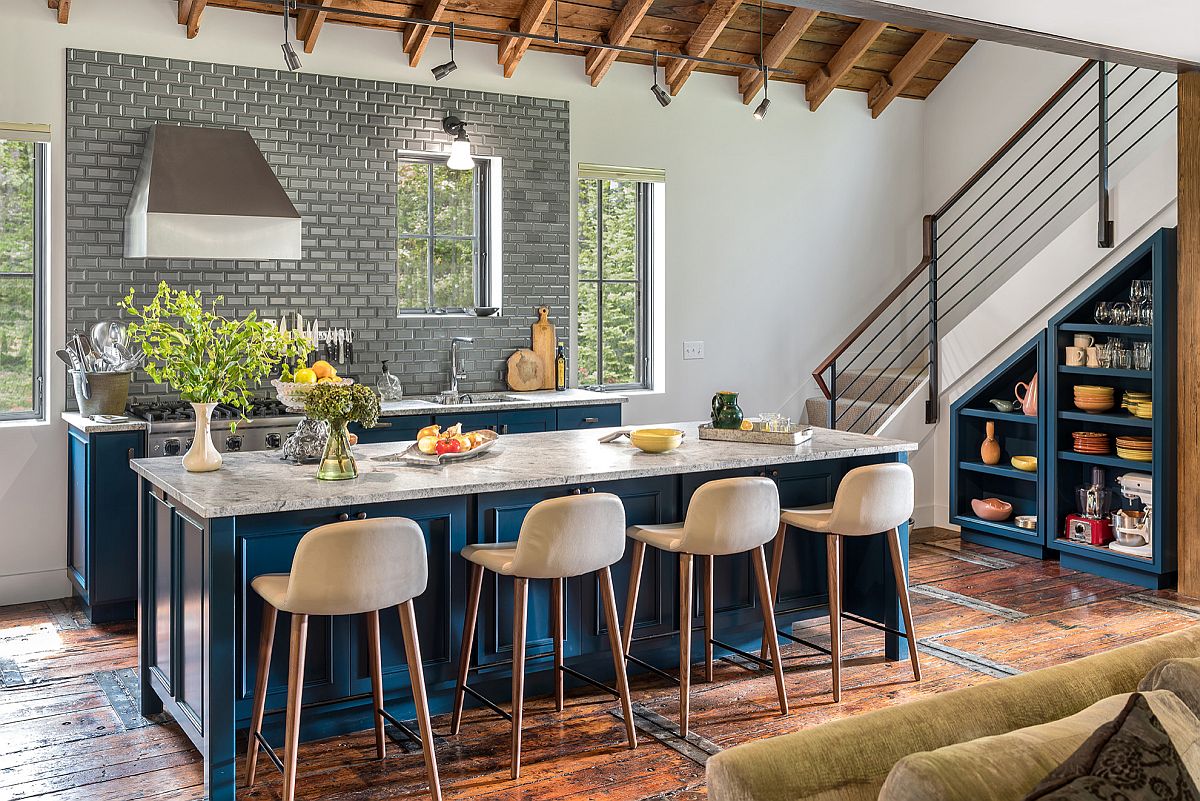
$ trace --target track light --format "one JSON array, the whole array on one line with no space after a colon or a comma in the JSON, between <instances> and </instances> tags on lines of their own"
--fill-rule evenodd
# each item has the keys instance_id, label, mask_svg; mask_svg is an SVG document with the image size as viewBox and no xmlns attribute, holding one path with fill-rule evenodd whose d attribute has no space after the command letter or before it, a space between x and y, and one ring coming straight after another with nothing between
<instances>
[{"instance_id":1,"label":"track light","mask_svg":"<svg viewBox=\"0 0 1200 801\"><path fill-rule=\"evenodd\" d=\"M658 80L659 53L656 49L654 52L653 75L653 83L651 88L652 92L660 105L665 108L670 104L672 99L666 91L659 85Z\"/></svg>"},{"instance_id":2,"label":"track light","mask_svg":"<svg viewBox=\"0 0 1200 801\"><path fill-rule=\"evenodd\" d=\"M302 65L300 60L289 40L289 27L290 9L296 7L297 0L284 0L283 9L283 22L284 40L281 47L286 65L289 70L294 72L299 70Z\"/></svg>"},{"instance_id":3,"label":"track light","mask_svg":"<svg viewBox=\"0 0 1200 801\"><path fill-rule=\"evenodd\" d=\"M458 68L454 58L455 40L455 27L453 21L449 27L449 47L450 59L444 63L436 66L430 69L436 81L440 81Z\"/></svg>"},{"instance_id":4,"label":"track light","mask_svg":"<svg viewBox=\"0 0 1200 801\"><path fill-rule=\"evenodd\" d=\"M763 99L758 105L753 113L754 118L761 121L765 118L770 106L770 100L768 96L769 76L769 69L765 61L763 43L764 36L763 27L763 7L762 0L759 1L759 43L760 47L759 58L759 62L762 73L763 83Z\"/></svg>"},{"instance_id":5,"label":"track light","mask_svg":"<svg viewBox=\"0 0 1200 801\"><path fill-rule=\"evenodd\" d=\"M761 120L766 116L771 102L769 98L764 97L763 99L754 111L754 119Z\"/></svg>"},{"instance_id":6,"label":"track light","mask_svg":"<svg viewBox=\"0 0 1200 801\"><path fill-rule=\"evenodd\" d=\"M465 129L465 123L455 116L449 115L443 119L443 127L446 132L454 136L451 146L450 154L446 164L448 168L454 170L472 170L475 165L471 152L470 141Z\"/></svg>"}]
</instances>

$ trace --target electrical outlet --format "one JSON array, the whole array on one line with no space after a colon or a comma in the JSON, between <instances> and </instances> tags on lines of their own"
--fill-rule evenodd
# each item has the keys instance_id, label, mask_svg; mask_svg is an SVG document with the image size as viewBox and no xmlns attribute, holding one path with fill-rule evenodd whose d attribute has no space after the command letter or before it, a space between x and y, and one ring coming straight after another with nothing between
<instances>
[{"instance_id":1,"label":"electrical outlet","mask_svg":"<svg viewBox=\"0 0 1200 801\"><path fill-rule=\"evenodd\" d=\"M683 344L683 360L699 360L705 358L703 341L685 341Z\"/></svg>"}]
</instances>

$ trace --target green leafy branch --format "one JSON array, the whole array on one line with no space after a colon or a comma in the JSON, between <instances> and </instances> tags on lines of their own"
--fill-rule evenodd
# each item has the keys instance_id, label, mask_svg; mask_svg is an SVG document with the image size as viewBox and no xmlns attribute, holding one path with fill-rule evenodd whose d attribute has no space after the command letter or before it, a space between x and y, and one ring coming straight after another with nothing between
<instances>
[{"instance_id":1,"label":"green leafy branch","mask_svg":"<svg viewBox=\"0 0 1200 801\"><path fill-rule=\"evenodd\" d=\"M165 282L161 282L153 299L145 306L135 306L133 288L117 305L135 320L127 327L130 340L139 344L147 359L145 370L155 381L169 385L185 401L199 403L226 403L243 409L249 405L252 390L285 361L304 359L308 352L308 343L299 331L281 333L274 324L259 320L254 311L238 321L225 318L216 312L217 305L225 299L218 295L206 310L199 291L174 290Z\"/></svg>"}]
</instances>

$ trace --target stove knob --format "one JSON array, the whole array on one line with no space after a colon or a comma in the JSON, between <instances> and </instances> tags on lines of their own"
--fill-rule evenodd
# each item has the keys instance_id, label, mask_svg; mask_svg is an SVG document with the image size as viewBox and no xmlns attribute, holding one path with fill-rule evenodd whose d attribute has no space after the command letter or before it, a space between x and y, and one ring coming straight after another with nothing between
<instances>
[{"instance_id":1,"label":"stove knob","mask_svg":"<svg viewBox=\"0 0 1200 801\"><path fill-rule=\"evenodd\" d=\"M186 441L185 446L189 451L193 443L193 438L189 437Z\"/></svg>"},{"instance_id":2,"label":"stove knob","mask_svg":"<svg viewBox=\"0 0 1200 801\"><path fill-rule=\"evenodd\" d=\"M164 441L163 446L163 451L164 455L170 456L179 455L181 448L180 443L178 439L169 439Z\"/></svg>"},{"instance_id":3,"label":"stove knob","mask_svg":"<svg viewBox=\"0 0 1200 801\"><path fill-rule=\"evenodd\" d=\"M241 451L243 439L240 435L233 435L226 438L225 443L227 450L231 452Z\"/></svg>"},{"instance_id":4,"label":"stove knob","mask_svg":"<svg viewBox=\"0 0 1200 801\"><path fill-rule=\"evenodd\" d=\"M268 449L277 449L281 447L282 443L282 434L275 432L266 434L265 439L265 444Z\"/></svg>"}]
</instances>

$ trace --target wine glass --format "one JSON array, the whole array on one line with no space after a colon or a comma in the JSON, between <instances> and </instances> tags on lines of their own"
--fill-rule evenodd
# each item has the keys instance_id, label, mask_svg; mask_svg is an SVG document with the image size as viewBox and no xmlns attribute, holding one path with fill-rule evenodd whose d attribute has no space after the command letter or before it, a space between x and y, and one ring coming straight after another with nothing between
<instances>
[{"instance_id":1,"label":"wine glass","mask_svg":"<svg viewBox=\"0 0 1200 801\"><path fill-rule=\"evenodd\" d=\"M1097 323L1102 325L1110 323L1112 320L1111 304L1107 302L1098 302L1095 307L1094 318Z\"/></svg>"}]
</instances>

